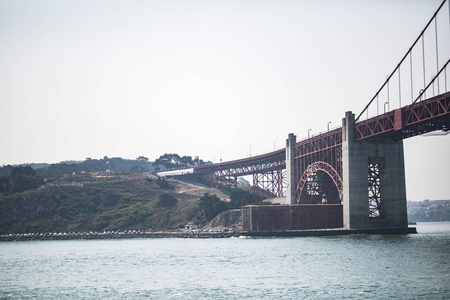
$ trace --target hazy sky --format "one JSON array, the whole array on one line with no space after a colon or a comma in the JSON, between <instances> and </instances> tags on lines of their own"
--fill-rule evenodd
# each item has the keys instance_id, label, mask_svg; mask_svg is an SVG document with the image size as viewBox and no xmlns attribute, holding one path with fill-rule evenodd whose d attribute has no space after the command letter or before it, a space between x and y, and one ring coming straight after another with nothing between
<instances>
[{"instance_id":1,"label":"hazy sky","mask_svg":"<svg viewBox=\"0 0 450 300\"><path fill-rule=\"evenodd\" d=\"M135 158L143 154L153 160L165 153L196 156L213 161L237 159L282 148L289 133L295 133L299 140L307 136L309 128L312 134L327 130L327 123L332 122L331 127L339 126L346 110L359 114L412 43L442 0L374 1L112 1L79 1L0 0L0 165L33 162L54 162L92 158L112 157ZM405 152L408 200L449 199L450 135L440 137L416 137L405 141Z\"/></svg>"}]
</instances>

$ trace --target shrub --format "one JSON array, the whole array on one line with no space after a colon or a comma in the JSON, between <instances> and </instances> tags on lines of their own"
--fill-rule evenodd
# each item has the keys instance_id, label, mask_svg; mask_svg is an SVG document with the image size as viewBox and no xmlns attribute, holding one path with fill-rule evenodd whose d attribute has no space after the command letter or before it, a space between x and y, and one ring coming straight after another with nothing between
<instances>
[{"instance_id":1,"label":"shrub","mask_svg":"<svg viewBox=\"0 0 450 300\"><path fill-rule=\"evenodd\" d=\"M165 178L158 177L156 181L157 185L162 189L174 189L173 186L168 183L165 179Z\"/></svg>"},{"instance_id":2,"label":"shrub","mask_svg":"<svg viewBox=\"0 0 450 300\"><path fill-rule=\"evenodd\" d=\"M163 193L159 195L159 200L157 204L157 205L161 207L172 207L176 205L178 201L175 196L172 195L167 193Z\"/></svg>"},{"instance_id":3,"label":"shrub","mask_svg":"<svg viewBox=\"0 0 450 300\"><path fill-rule=\"evenodd\" d=\"M210 195L209 193L205 193L200 199L199 202L199 206L201 210L201 217L205 220L210 221L221 212L227 210L228 208L226 203L220 200L217 196L218 195Z\"/></svg>"}]
</instances>

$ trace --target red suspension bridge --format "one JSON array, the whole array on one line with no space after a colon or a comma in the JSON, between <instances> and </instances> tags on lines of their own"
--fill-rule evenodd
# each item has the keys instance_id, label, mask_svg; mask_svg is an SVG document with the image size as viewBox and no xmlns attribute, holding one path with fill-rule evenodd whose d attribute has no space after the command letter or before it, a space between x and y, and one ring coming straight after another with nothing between
<instances>
[{"instance_id":1,"label":"red suspension bridge","mask_svg":"<svg viewBox=\"0 0 450 300\"><path fill-rule=\"evenodd\" d=\"M159 176L191 176L214 187L223 186L236 186L238 177L249 175L253 176L253 192L265 190L277 197L286 197L286 203L295 204L320 204L325 193L329 204L343 204L344 226L348 228L359 228L379 226L403 227L406 223L406 197L403 152L403 139L439 130L447 133L450 129L450 95L447 74L450 49L441 46L450 43L450 9L444 0L440 5L422 31L395 68L358 116L348 111L342 121L342 127L320 133L297 142L294 134L289 134L285 149L247 158L214 164L197 166L190 169L162 171ZM394 86L398 93L399 108L391 110ZM449 19L448 26L439 32L437 17ZM405 102L406 94L411 97L410 104L402 106L402 95ZM425 46L425 35L434 37L430 45ZM434 74L427 83L426 78L431 69ZM412 71L417 69L418 64L422 70L418 73ZM380 100L382 100L383 113L380 113ZM370 112L376 112L375 116L369 117Z\"/></svg>"}]
</instances>

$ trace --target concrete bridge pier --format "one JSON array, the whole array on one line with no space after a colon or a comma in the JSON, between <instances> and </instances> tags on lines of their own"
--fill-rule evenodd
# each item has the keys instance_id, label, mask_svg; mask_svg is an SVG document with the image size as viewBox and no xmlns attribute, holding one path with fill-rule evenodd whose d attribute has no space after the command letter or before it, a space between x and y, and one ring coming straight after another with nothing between
<instances>
[{"instance_id":1,"label":"concrete bridge pier","mask_svg":"<svg viewBox=\"0 0 450 300\"><path fill-rule=\"evenodd\" d=\"M346 112L342 125L342 152L343 174L343 222L346 229L408 227L405 179L403 141L383 138L376 138L359 141L354 141L354 125L355 115L351 112Z\"/></svg>"},{"instance_id":2,"label":"concrete bridge pier","mask_svg":"<svg viewBox=\"0 0 450 300\"><path fill-rule=\"evenodd\" d=\"M295 199L296 183L294 163L294 146L296 142L296 136L292 133L290 133L286 142L286 199L286 203L291 204L297 204Z\"/></svg>"}]
</instances>

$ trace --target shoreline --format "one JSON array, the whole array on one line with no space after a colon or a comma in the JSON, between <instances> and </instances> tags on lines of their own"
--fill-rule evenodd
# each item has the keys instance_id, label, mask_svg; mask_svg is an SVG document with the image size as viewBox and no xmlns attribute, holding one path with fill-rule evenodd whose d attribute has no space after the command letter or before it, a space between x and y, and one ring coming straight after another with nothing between
<instances>
[{"instance_id":1,"label":"shoreline","mask_svg":"<svg viewBox=\"0 0 450 300\"><path fill-rule=\"evenodd\" d=\"M117 234L90 233L78 235L46 235L42 236L38 235L31 236L9 235L0 235L0 242L17 241L35 241L58 240L84 240L119 239L136 239L141 238L145 239L162 238L193 238L197 239L220 238L258 237L301 237L324 236L355 235L353 234L413 234L417 233L416 227L408 227L406 228L379 228L357 229L334 228L328 229L302 230L272 231L238 231L216 232L157 232L137 233L125 234L121 233Z\"/></svg>"},{"instance_id":2,"label":"shoreline","mask_svg":"<svg viewBox=\"0 0 450 300\"><path fill-rule=\"evenodd\" d=\"M37 235L33 236L22 236L0 235L0 241L34 241L57 240L93 240L116 239L136 239L141 238L145 239L158 238L195 238L199 239L206 238L221 238L240 237L240 231L236 231L232 232L157 232L135 233L128 234L122 233L115 234L91 233L76 235L47 235L41 236Z\"/></svg>"}]
</instances>

